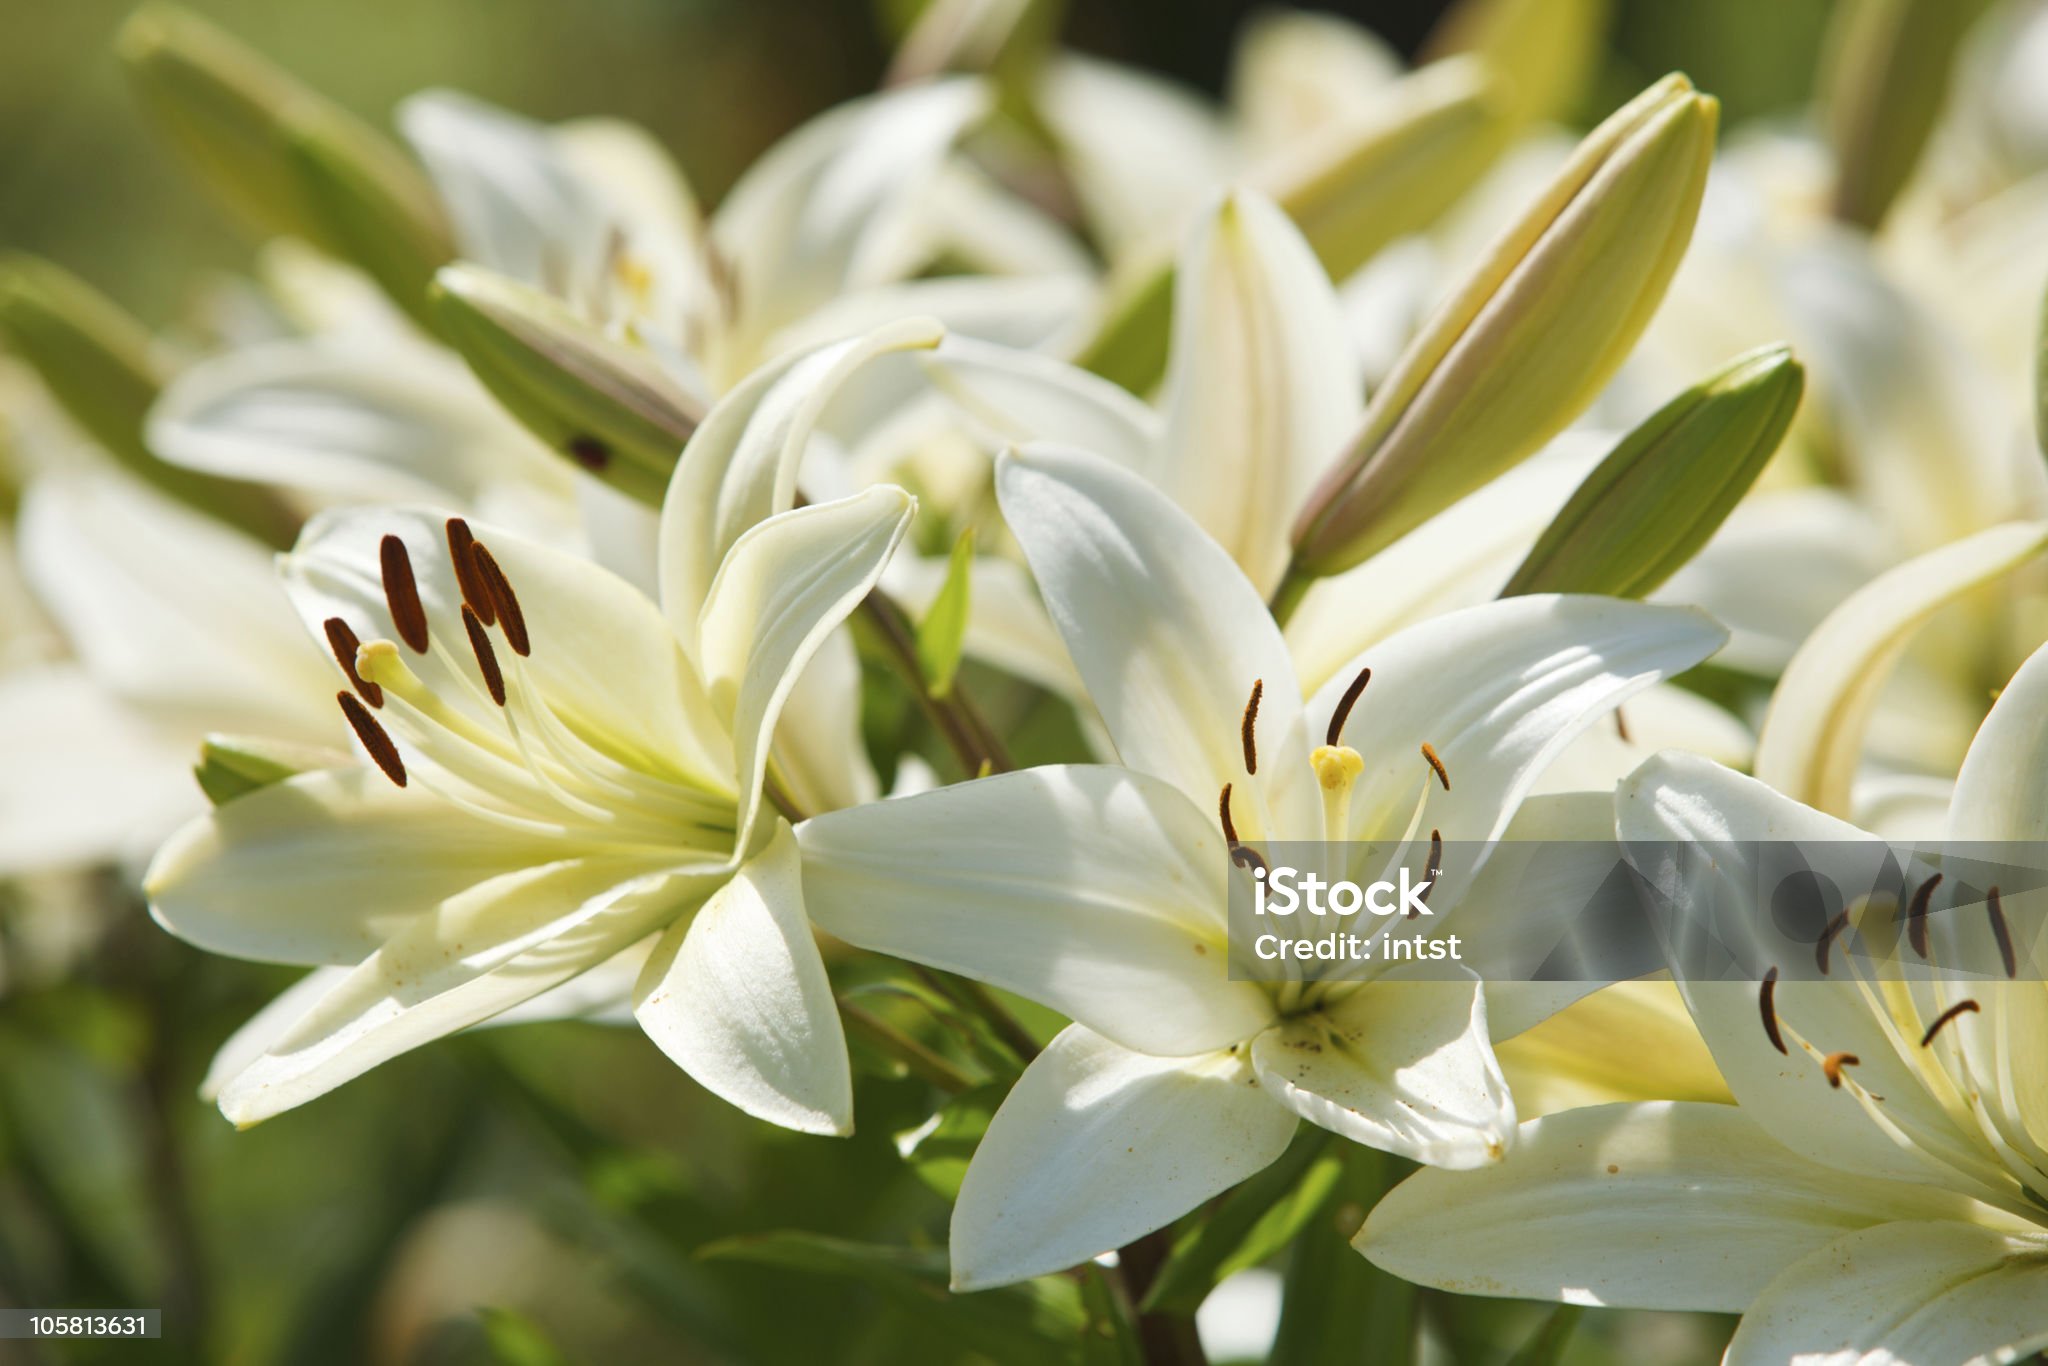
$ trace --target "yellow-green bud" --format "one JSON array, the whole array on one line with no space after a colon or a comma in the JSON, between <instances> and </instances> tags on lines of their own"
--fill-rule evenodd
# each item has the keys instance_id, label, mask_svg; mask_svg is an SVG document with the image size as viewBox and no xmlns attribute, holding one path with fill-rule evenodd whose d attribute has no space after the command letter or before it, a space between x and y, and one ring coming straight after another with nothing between
<instances>
[{"instance_id":1,"label":"yellow-green bud","mask_svg":"<svg viewBox=\"0 0 2048 1366\"><path fill-rule=\"evenodd\" d=\"M125 468L160 490L281 549L292 544L298 520L273 494L255 485L194 472L160 461L143 444L145 418L169 372L155 354L145 326L70 272L40 258L18 255L0 260L0 338L12 353L35 370L50 394L78 425Z\"/></svg>"},{"instance_id":2,"label":"yellow-green bud","mask_svg":"<svg viewBox=\"0 0 2048 1366\"><path fill-rule=\"evenodd\" d=\"M1468 52L1485 63L1502 84L1502 100L1518 124L1569 115L1585 93L1585 84L1601 55L1613 0L1456 0L1426 42L1422 56L1432 61Z\"/></svg>"},{"instance_id":3,"label":"yellow-green bud","mask_svg":"<svg viewBox=\"0 0 2048 1366\"><path fill-rule=\"evenodd\" d=\"M1308 501L1296 522L1291 591L1311 578L1348 569L1534 452L1578 416L1612 376L1652 316L1691 237L1712 156L1718 105L1675 74L1656 84L1590 133L1547 189L1491 249L1409 346L1369 406L1359 433Z\"/></svg>"},{"instance_id":4,"label":"yellow-green bud","mask_svg":"<svg viewBox=\"0 0 2048 1366\"><path fill-rule=\"evenodd\" d=\"M682 449L702 416L690 398L665 374L651 356L609 336L548 295L479 267L463 263L438 272L431 294L440 332L504 406L547 445L622 491L658 507Z\"/></svg>"},{"instance_id":5,"label":"yellow-green bud","mask_svg":"<svg viewBox=\"0 0 2048 1366\"><path fill-rule=\"evenodd\" d=\"M1755 481L1788 431L1803 392L1803 371L1786 346L1774 344L1743 355L1710 379L1684 392L1627 435L1578 488L1543 533L1502 592L1502 596L1542 592L1589 593L1643 599L1685 564L1709 539Z\"/></svg>"},{"instance_id":6,"label":"yellow-green bud","mask_svg":"<svg viewBox=\"0 0 2048 1366\"><path fill-rule=\"evenodd\" d=\"M424 292L434 269L454 257L453 239L436 195L423 173L395 143L232 38L182 10L150 5L128 20L118 40L121 55L151 116L236 215L260 234L292 234L362 268L414 317L425 318Z\"/></svg>"},{"instance_id":7,"label":"yellow-green bud","mask_svg":"<svg viewBox=\"0 0 2048 1366\"><path fill-rule=\"evenodd\" d=\"M1471 187L1505 147L1511 124L1491 96L1492 86L1478 62L1445 62L1407 77L1389 92L1377 113L1333 130L1286 160L1264 168L1253 177L1292 218L1333 279L1342 280L1393 240L1429 227ZM1175 284L1171 260L1145 263L1118 284L1104 320L1075 363L1142 395L1159 382L1165 370Z\"/></svg>"},{"instance_id":8,"label":"yellow-green bud","mask_svg":"<svg viewBox=\"0 0 2048 1366\"><path fill-rule=\"evenodd\" d=\"M336 755L310 746L241 735L210 734L205 737L193 773L199 785L213 806L221 806L236 798L304 772L330 767L336 762Z\"/></svg>"}]
</instances>

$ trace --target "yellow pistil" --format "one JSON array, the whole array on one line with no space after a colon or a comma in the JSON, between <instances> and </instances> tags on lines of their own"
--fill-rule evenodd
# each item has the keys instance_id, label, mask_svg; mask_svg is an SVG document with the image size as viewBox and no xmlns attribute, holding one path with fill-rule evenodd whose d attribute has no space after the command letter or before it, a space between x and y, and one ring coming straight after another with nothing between
<instances>
[{"instance_id":1,"label":"yellow pistil","mask_svg":"<svg viewBox=\"0 0 2048 1366\"><path fill-rule=\"evenodd\" d=\"M1362 755L1348 746L1325 744L1314 749L1311 758L1323 800L1326 842L1339 843L1349 838L1351 791L1364 766Z\"/></svg>"}]
</instances>

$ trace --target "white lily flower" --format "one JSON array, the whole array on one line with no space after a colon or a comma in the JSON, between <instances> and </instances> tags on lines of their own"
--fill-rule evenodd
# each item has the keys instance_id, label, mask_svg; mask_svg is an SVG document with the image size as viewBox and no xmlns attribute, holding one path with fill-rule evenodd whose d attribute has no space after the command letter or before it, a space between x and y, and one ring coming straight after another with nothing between
<instances>
[{"instance_id":1,"label":"white lily flower","mask_svg":"<svg viewBox=\"0 0 2048 1366\"><path fill-rule=\"evenodd\" d=\"M147 881L154 913L173 933L219 953L349 969L273 1009L230 1049L233 1060L263 1050L220 1088L222 1111L244 1125L304 1102L405 1049L507 1012L628 954L646 958L632 989L635 1018L664 1051L707 1087L748 1112L806 1132L848 1131L851 1084L838 1015L796 888L796 847L769 800L788 801L774 755L778 723L806 665L875 580L910 520L912 500L891 486L792 511L794 466L811 428L805 406L890 342L833 346L762 376L709 418L678 469L664 535L661 605L598 566L533 542L416 508L323 513L281 565L293 604L342 669L341 710L377 767L309 772L246 795L191 824L161 851Z\"/></svg>"},{"instance_id":2,"label":"white lily flower","mask_svg":"<svg viewBox=\"0 0 2048 1366\"><path fill-rule=\"evenodd\" d=\"M1711 654L1723 634L1697 613L1601 599L1524 597L1442 617L1384 641L1308 697L1263 601L1229 555L1170 500L1136 476L1085 453L1031 446L999 462L998 495L1124 765L1038 768L818 817L801 826L806 900L820 925L853 943L983 979L1064 1012L1076 1021L1030 1066L998 1114L963 1184L953 1223L953 1280L962 1289L1002 1283L1069 1266L1158 1227L1275 1159L1302 1117L1372 1146L1455 1167L1486 1164L1503 1154L1515 1115L1488 1038L1489 994L1477 980L1256 983L1227 975L1226 871L1234 841L1311 840L1405 843L1419 828L1455 841L1499 838L1520 813L1520 831L1579 829L1584 805L1568 798L1521 802L1536 774L1580 728L1635 690ZM1488 888L1482 866L1430 904L1442 923L1481 926L1488 916L1534 914L1523 896ZM1505 1005L1507 1034L1537 1018L1533 995Z\"/></svg>"},{"instance_id":3,"label":"white lily flower","mask_svg":"<svg viewBox=\"0 0 2048 1366\"><path fill-rule=\"evenodd\" d=\"M1464 1181L1421 1173L1381 1202L1358 1239L1362 1252L1396 1274L1444 1288L1583 1303L1743 1312L1726 1360L1732 1366L1814 1361L2014 1362L2048 1341L2048 1152L2044 1147L2039 1039L2048 1014L2048 986L2038 980L1876 981L1849 956L1856 980L1778 981L1771 990L1720 981L1685 985L1686 1001L1740 1108L1689 1103L1597 1107L1524 1124L1514 1162ZM1648 763L1618 794L1623 841L1695 840L1715 849L1716 873L1732 888L1754 886L1750 840L1868 842L1870 834L1696 757L1668 755ZM2038 842L2048 830L2036 779L2048 757L2048 650L2026 662L1991 710L1958 774L1943 833L1952 840ZM1989 960L2003 929L2002 910L1929 917L1932 961Z\"/></svg>"}]
</instances>

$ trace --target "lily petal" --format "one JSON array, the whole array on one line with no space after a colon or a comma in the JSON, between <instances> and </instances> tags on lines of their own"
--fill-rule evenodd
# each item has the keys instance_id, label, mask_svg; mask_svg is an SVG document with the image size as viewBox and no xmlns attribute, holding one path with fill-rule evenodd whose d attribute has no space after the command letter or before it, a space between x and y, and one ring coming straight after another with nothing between
<instances>
[{"instance_id":1,"label":"lily petal","mask_svg":"<svg viewBox=\"0 0 2048 1366\"><path fill-rule=\"evenodd\" d=\"M1487 1035L1484 988L1475 975L1464 981L1405 980L1392 974L1357 987L1337 1005L1275 1026L1255 1039L1250 1055L1260 1083L1276 1101L1310 1121L1362 1144L1436 1166L1470 1169L1501 1160L1515 1135L1515 1109Z\"/></svg>"},{"instance_id":2,"label":"lily petal","mask_svg":"<svg viewBox=\"0 0 2048 1366\"><path fill-rule=\"evenodd\" d=\"M1967 1217L1971 1202L1935 1188L1874 1180L1803 1159L1777 1144L1738 1107L1685 1102L1658 1102L1581 1108L1523 1123L1511 1160L1474 1173L1419 1172L1380 1200L1353 1243L1370 1261L1402 1278L1456 1293L1548 1299L1587 1305L1739 1312L1784 1268L1845 1233L1888 1220Z\"/></svg>"},{"instance_id":3,"label":"lily petal","mask_svg":"<svg viewBox=\"0 0 2048 1366\"><path fill-rule=\"evenodd\" d=\"M850 1065L836 1001L804 911L798 848L787 824L780 823L768 846L707 900L694 917L675 923L659 941L634 990L634 1015L657 1046L702 1085L748 1114L800 1132L843 1135L853 1131L853 1098Z\"/></svg>"},{"instance_id":4,"label":"lily petal","mask_svg":"<svg viewBox=\"0 0 2048 1366\"><path fill-rule=\"evenodd\" d=\"M1276 587L1289 561L1292 520L1325 469L1338 455L1363 409L1363 379L1334 289L1300 231L1268 198L1250 191L1237 191L1200 221L1180 259L1173 316L1172 360L1166 380L1164 449L1157 476L1166 492L1231 554L1263 598Z\"/></svg>"},{"instance_id":5,"label":"lily petal","mask_svg":"<svg viewBox=\"0 0 2048 1366\"><path fill-rule=\"evenodd\" d=\"M712 703L727 720L734 742L741 812L737 849L746 850L766 772L769 748L782 708L818 647L874 585L914 514L915 501L895 486L882 485L839 502L793 510L764 521L738 539L709 590L698 630L699 648Z\"/></svg>"},{"instance_id":6,"label":"lily petal","mask_svg":"<svg viewBox=\"0 0 2048 1366\"><path fill-rule=\"evenodd\" d=\"M1937 1362L1979 1366L2020 1361L2048 1343L2048 1238L2010 1233L1959 1222L1898 1222L1853 1232L1811 1253L1776 1276L1749 1308L1728 1347L1725 1366L1776 1366L1784 1362L1900 1363Z\"/></svg>"},{"instance_id":7,"label":"lily petal","mask_svg":"<svg viewBox=\"0 0 2048 1366\"><path fill-rule=\"evenodd\" d=\"M1914 632L1945 605L2040 554L2048 544L2048 523L2008 523L1979 533L1903 564L1878 577L1841 604L1810 636L1783 673L1759 736L1755 774L1792 798L1839 816L1848 812L1865 729L1883 683Z\"/></svg>"},{"instance_id":8,"label":"lily petal","mask_svg":"<svg viewBox=\"0 0 2048 1366\"><path fill-rule=\"evenodd\" d=\"M1162 423L1151 409L1117 385L1052 358L950 335L925 361L925 367L939 388L999 444L1046 440L1093 452L1154 479L1161 462Z\"/></svg>"},{"instance_id":9,"label":"lily petal","mask_svg":"<svg viewBox=\"0 0 2048 1366\"><path fill-rule=\"evenodd\" d=\"M1005 1284L1073 1266L1152 1231L1270 1164L1285 1150L1297 1126L1296 1118L1263 1095L1242 1057L1224 1051L1168 1060L1126 1050L1076 1024L1063 1031L1027 1068L994 1117L961 1186L951 1225L952 1288L963 1291Z\"/></svg>"},{"instance_id":10,"label":"lily petal","mask_svg":"<svg viewBox=\"0 0 2048 1366\"><path fill-rule=\"evenodd\" d=\"M1237 1043L1273 1022L1272 1004L1257 984L1228 978L1224 842L1211 816L1153 777L1109 766L1049 766L988 778L815 818L800 827L806 902L818 926L856 945L979 978L1059 1010L1122 1045L1164 1055L1188 1055Z\"/></svg>"},{"instance_id":11,"label":"lily petal","mask_svg":"<svg viewBox=\"0 0 2048 1366\"><path fill-rule=\"evenodd\" d=\"M1034 445L1005 455L998 462L997 489L1003 512L1030 563L1054 621L1126 764L1161 778L1203 801L1229 783L1239 789L1240 837L1313 837L1321 832L1299 692L1290 657L1262 599L1227 553L1159 490L1099 457L1064 448ZM1259 777L1248 774L1242 726L1255 683L1261 690L1255 732Z\"/></svg>"}]
</instances>

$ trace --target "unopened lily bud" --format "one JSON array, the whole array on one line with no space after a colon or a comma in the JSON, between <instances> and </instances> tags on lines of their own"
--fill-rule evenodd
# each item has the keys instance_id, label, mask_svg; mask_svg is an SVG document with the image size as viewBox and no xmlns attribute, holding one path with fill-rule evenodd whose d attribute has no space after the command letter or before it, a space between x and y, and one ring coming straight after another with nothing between
<instances>
[{"instance_id":1,"label":"unopened lily bud","mask_svg":"<svg viewBox=\"0 0 2048 1366\"><path fill-rule=\"evenodd\" d=\"M502 404L546 445L627 494L658 507L682 449L703 414L649 355L609 336L548 295L482 268L463 263L438 272L431 293L440 332Z\"/></svg>"},{"instance_id":2,"label":"unopened lily bud","mask_svg":"<svg viewBox=\"0 0 2048 1366\"><path fill-rule=\"evenodd\" d=\"M1332 279L1343 280L1390 242L1429 227L1475 183L1504 148L1512 125L1492 97L1492 82L1478 62L1461 59L1439 64L1397 82L1372 112L1333 128L1283 161L1263 168L1253 178L1294 221ZM1077 364L1142 395L1156 385L1165 372L1175 276L1170 260L1150 263L1120 281L1103 323L1075 360Z\"/></svg>"},{"instance_id":3,"label":"unopened lily bud","mask_svg":"<svg viewBox=\"0 0 2048 1366\"><path fill-rule=\"evenodd\" d=\"M209 734L202 741L199 760L194 764L194 777L214 807L301 773L331 767L337 760L333 753L309 746L244 735Z\"/></svg>"},{"instance_id":4,"label":"unopened lily bud","mask_svg":"<svg viewBox=\"0 0 2048 1366\"><path fill-rule=\"evenodd\" d=\"M1503 101L1518 123L1563 118L1572 111L1600 57L1613 6L1612 0L1456 0L1429 36L1421 56L1434 62L1457 54L1470 54L1483 61L1501 82Z\"/></svg>"},{"instance_id":5,"label":"unopened lily bud","mask_svg":"<svg viewBox=\"0 0 2048 1366\"><path fill-rule=\"evenodd\" d=\"M0 261L0 344L35 370L50 394L87 435L132 473L167 494L280 548L290 545L296 534L296 519L274 495L258 486L193 472L157 459L143 443L145 417L168 376L144 325L76 276L45 260L19 254Z\"/></svg>"},{"instance_id":6,"label":"unopened lily bud","mask_svg":"<svg viewBox=\"0 0 2048 1366\"><path fill-rule=\"evenodd\" d=\"M395 143L232 38L182 10L154 5L138 12L121 31L118 49L150 114L236 215L260 233L296 235L366 271L415 317L425 317L424 292L434 269L454 257L452 236L428 179Z\"/></svg>"},{"instance_id":7,"label":"unopened lily bud","mask_svg":"<svg viewBox=\"0 0 2048 1366\"><path fill-rule=\"evenodd\" d=\"M1410 345L1369 406L1361 430L1308 501L1296 522L1290 592L1314 578L1351 567L1537 450L1578 416L1610 379L1651 318L1690 239L1711 161L1718 106L1678 74L1657 83L1591 132L1540 198L1506 231Z\"/></svg>"},{"instance_id":8,"label":"unopened lily bud","mask_svg":"<svg viewBox=\"0 0 2048 1366\"><path fill-rule=\"evenodd\" d=\"M1628 434L1596 467L1548 526L1501 595L1564 591L1643 599L1685 564L1709 539L1755 481L1788 431L1803 392L1803 370L1783 344L1746 353L1711 378L1684 392Z\"/></svg>"}]
</instances>

